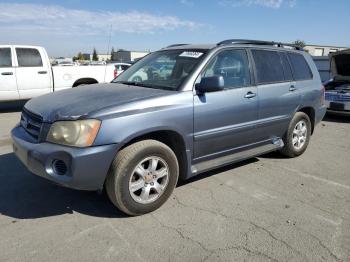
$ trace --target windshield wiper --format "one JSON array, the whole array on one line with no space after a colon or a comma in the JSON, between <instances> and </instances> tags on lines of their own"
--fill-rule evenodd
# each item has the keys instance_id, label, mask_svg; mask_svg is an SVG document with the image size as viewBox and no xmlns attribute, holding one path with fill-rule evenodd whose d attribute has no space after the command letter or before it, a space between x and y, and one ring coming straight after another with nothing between
<instances>
[{"instance_id":1,"label":"windshield wiper","mask_svg":"<svg viewBox=\"0 0 350 262\"><path fill-rule=\"evenodd\" d=\"M149 84L141 82L129 81L117 81L112 83L119 83L127 85L136 86L144 87L149 88L160 89L173 90L175 89L169 86L165 86Z\"/></svg>"},{"instance_id":2,"label":"windshield wiper","mask_svg":"<svg viewBox=\"0 0 350 262\"><path fill-rule=\"evenodd\" d=\"M128 85L137 86L142 86L141 82L129 81L116 81L112 83L119 83Z\"/></svg>"}]
</instances>

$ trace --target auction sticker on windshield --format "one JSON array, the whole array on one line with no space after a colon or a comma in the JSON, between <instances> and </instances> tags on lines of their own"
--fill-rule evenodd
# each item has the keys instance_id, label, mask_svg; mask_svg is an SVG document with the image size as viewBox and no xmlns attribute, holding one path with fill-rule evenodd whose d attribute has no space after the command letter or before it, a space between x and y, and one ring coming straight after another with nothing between
<instances>
[{"instance_id":1,"label":"auction sticker on windshield","mask_svg":"<svg viewBox=\"0 0 350 262\"><path fill-rule=\"evenodd\" d=\"M185 51L178 56L183 57L198 58L200 57L204 54L202 52L186 51Z\"/></svg>"}]
</instances>

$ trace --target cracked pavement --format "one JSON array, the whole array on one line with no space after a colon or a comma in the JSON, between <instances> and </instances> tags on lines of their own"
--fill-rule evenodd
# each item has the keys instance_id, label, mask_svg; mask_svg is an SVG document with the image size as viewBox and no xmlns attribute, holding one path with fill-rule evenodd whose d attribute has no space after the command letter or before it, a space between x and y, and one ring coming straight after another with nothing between
<instances>
[{"instance_id":1,"label":"cracked pavement","mask_svg":"<svg viewBox=\"0 0 350 262\"><path fill-rule=\"evenodd\" d=\"M328 116L317 128L306 153L299 158L286 159L275 153L252 159L207 173L185 182L181 182L165 205L155 212L139 217L127 217L115 209L104 194L76 191L60 187L38 177L29 174L12 153L9 131L19 119L21 109L1 110L0 118L0 261L204 261L350 261L350 118Z\"/></svg>"}]
</instances>

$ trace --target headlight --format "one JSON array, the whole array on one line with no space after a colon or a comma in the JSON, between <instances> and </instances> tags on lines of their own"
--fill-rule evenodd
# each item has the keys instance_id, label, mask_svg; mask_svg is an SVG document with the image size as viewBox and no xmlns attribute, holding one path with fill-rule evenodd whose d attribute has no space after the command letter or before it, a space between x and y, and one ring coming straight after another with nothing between
<instances>
[{"instance_id":1,"label":"headlight","mask_svg":"<svg viewBox=\"0 0 350 262\"><path fill-rule=\"evenodd\" d=\"M68 121L58 121L53 123L50 129L46 140L53 143L71 146L80 147L84 147L91 146L93 143L99 130L101 122L99 120L91 119L86 120Z\"/></svg>"}]
</instances>

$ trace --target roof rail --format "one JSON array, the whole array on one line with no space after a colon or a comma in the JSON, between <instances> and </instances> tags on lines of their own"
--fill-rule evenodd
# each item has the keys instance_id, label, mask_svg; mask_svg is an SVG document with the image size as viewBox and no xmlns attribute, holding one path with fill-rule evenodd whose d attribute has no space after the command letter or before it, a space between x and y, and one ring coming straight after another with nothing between
<instances>
[{"instance_id":1,"label":"roof rail","mask_svg":"<svg viewBox=\"0 0 350 262\"><path fill-rule=\"evenodd\" d=\"M285 43L270 41L253 40L243 39L230 39L222 41L218 43L217 42L217 46L227 45L234 44L244 44L263 45L268 45L273 46L282 47L286 46L294 48L296 50L303 50L303 48L294 44Z\"/></svg>"},{"instance_id":2,"label":"roof rail","mask_svg":"<svg viewBox=\"0 0 350 262\"><path fill-rule=\"evenodd\" d=\"M172 44L174 45L170 45L164 48L168 48L180 46L189 45L187 44Z\"/></svg>"}]
</instances>

